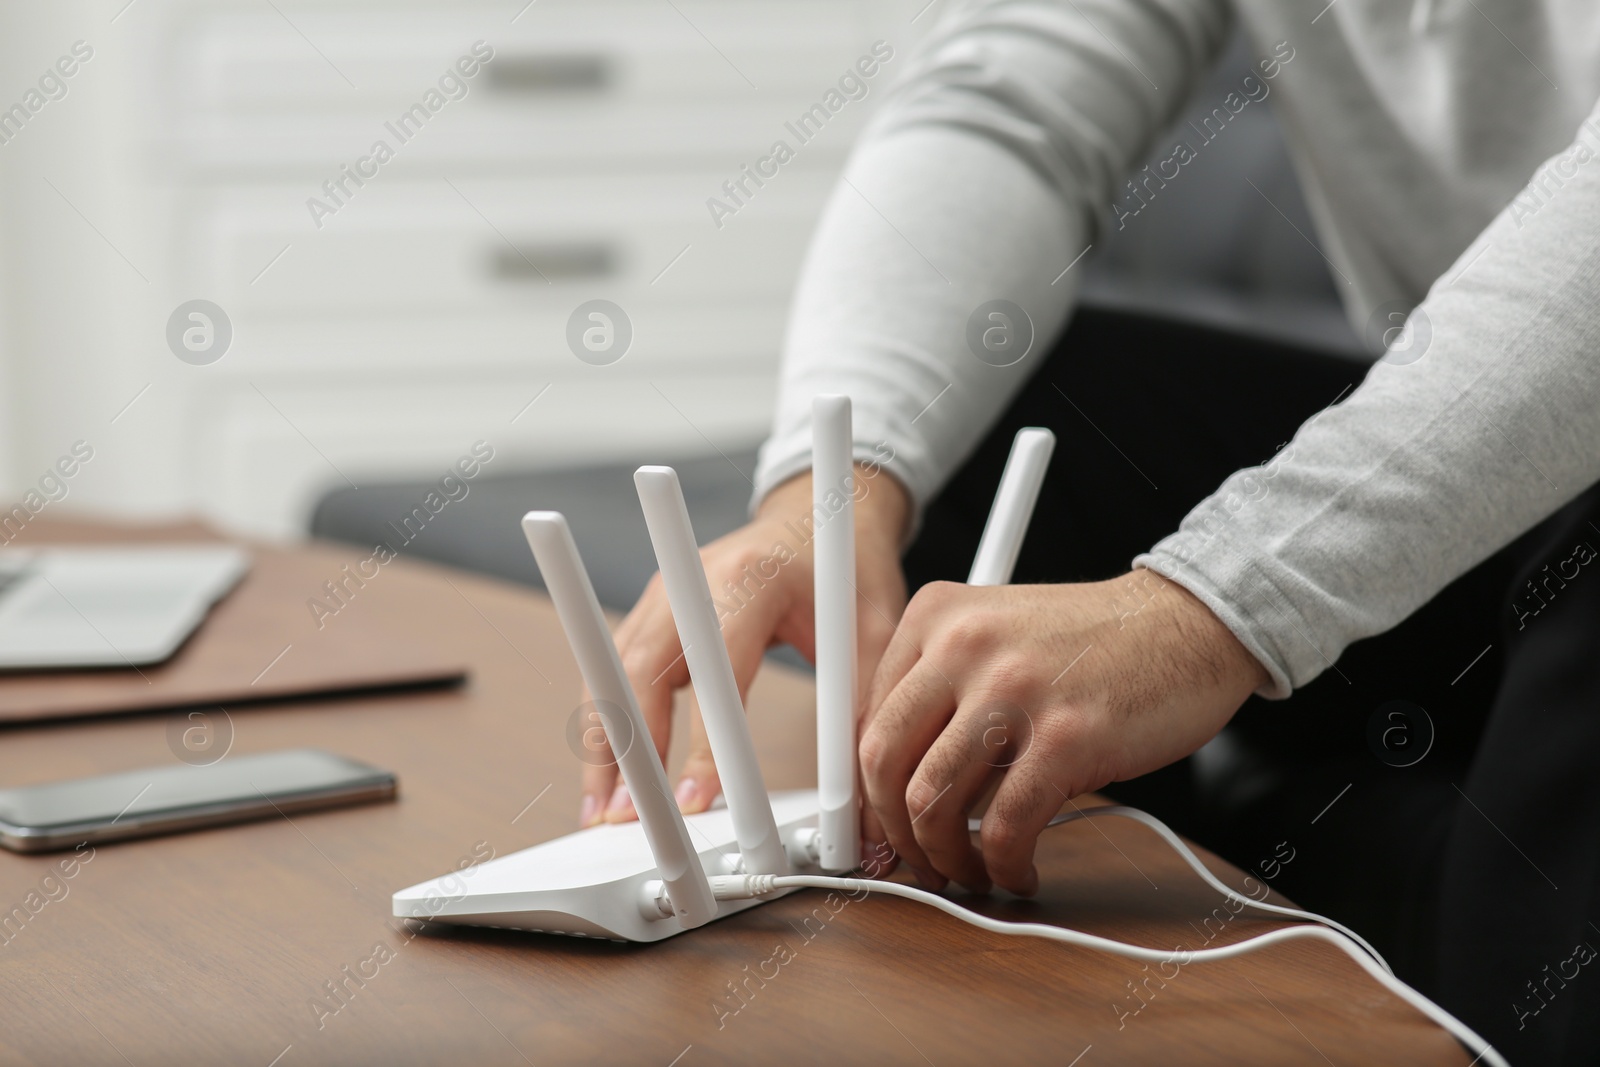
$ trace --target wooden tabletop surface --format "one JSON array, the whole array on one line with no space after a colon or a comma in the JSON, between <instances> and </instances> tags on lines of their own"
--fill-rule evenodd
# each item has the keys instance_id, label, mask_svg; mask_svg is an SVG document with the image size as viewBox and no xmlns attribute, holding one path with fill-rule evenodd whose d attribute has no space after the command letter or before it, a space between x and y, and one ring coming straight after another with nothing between
<instances>
[{"instance_id":1,"label":"wooden tabletop surface","mask_svg":"<svg viewBox=\"0 0 1600 1067\"><path fill-rule=\"evenodd\" d=\"M416 935L390 918L390 893L491 853L499 856L572 830L578 805L578 765L564 738L581 683L548 600L521 587L404 559L386 566L328 626L353 626L388 612L473 667L462 688L216 710L215 728L234 732L230 756L314 745L394 770L400 779L399 801L100 847L65 880L52 875L63 856L0 855L0 909L28 915L0 935L0 1062L39 1064L505 1064L630 1063L685 1067L714 1063L923 1064L1465 1064L1469 1058L1450 1037L1384 991L1330 946L1301 943L1222 963L1191 963L1165 982L1133 962L1046 942L987 934L913 902L873 897L830 908L820 892L803 892L654 945L634 946L494 931ZM1042 892L1033 902L1002 898L965 901L1000 917L1050 922L1161 948L1227 943L1279 925L1243 915L1201 926L1222 902L1146 829L1119 819L1048 829L1039 846ZM172 763L167 712L0 729L0 783L11 785ZM753 731L771 789L815 784L810 680L769 666L749 699ZM356 548L315 543L295 550L325 562L330 574L366 555ZM1242 872L1206 855L1223 880L1242 888ZM284 588L285 598L306 599L316 590ZM319 638L308 611L305 641Z\"/></svg>"}]
</instances>

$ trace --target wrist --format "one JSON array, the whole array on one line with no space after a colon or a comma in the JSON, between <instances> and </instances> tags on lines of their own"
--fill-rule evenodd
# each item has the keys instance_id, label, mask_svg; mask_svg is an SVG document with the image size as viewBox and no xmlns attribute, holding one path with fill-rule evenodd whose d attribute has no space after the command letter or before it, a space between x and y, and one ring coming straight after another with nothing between
<instances>
[{"instance_id":1,"label":"wrist","mask_svg":"<svg viewBox=\"0 0 1600 1067\"><path fill-rule=\"evenodd\" d=\"M1253 693L1271 682L1271 674L1208 605L1182 584L1148 569L1137 568L1125 578L1142 585L1152 581L1159 584L1162 595L1152 598L1150 606L1163 622L1163 627L1191 659L1193 672L1241 703Z\"/></svg>"},{"instance_id":2,"label":"wrist","mask_svg":"<svg viewBox=\"0 0 1600 1067\"><path fill-rule=\"evenodd\" d=\"M855 510L858 549L898 557L911 509L910 496L900 482L880 467L858 463L853 466ZM755 509L756 520L784 522L810 517L813 505L812 474L808 471L793 477L770 490Z\"/></svg>"}]
</instances>

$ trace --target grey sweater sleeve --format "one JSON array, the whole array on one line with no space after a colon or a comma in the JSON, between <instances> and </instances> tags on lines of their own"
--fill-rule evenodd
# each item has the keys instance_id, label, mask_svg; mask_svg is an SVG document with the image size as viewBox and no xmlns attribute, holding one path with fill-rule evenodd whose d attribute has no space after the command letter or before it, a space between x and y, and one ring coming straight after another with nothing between
<instances>
[{"instance_id":1,"label":"grey sweater sleeve","mask_svg":"<svg viewBox=\"0 0 1600 1067\"><path fill-rule=\"evenodd\" d=\"M1178 581L1208 604L1273 674L1264 696L1285 696L1329 667L1349 643L1395 626L1454 579L1600 479L1600 163L1599 111L1588 119L1574 144L1541 167L1530 186L1546 192L1516 198L1434 285L1407 325L1405 338L1347 399L1304 423L1287 448L1262 467L1237 472L1186 517L1178 530L1135 561Z\"/></svg>"},{"instance_id":2,"label":"grey sweater sleeve","mask_svg":"<svg viewBox=\"0 0 1600 1067\"><path fill-rule=\"evenodd\" d=\"M1001 368L979 359L967 345L968 319L986 301L1006 298L1026 310L1039 345L1057 331L1070 301L1074 272L1066 269L1091 242L1117 187L1216 52L1229 26L1222 0L988 0L973 5L934 36L855 154L823 218L797 293L783 367L774 433L762 452L756 498L809 463L809 399L816 391L847 391L856 403L858 456L883 462L921 504L940 488L1037 365L1034 359ZM1600 376L1592 369L1600 340L1600 162L1591 162L1600 124L1593 117L1575 146L1550 163L1561 179L1548 195L1513 202L1436 282L1409 327L1411 361L1381 362L1347 399L1308 421L1273 461L1232 476L1169 536L1134 562L1175 579L1203 599L1271 672L1264 696L1283 696L1321 673L1354 641L1394 626L1456 577L1600 478Z\"/></svg>"},{"instance_id":3,"label":"grey sweater sleeve","mask_svg":"<svg viewBox=\"0 0 1600 1067\"><path fill-rule=\"evenodd\" d=\"M760 456L755 499L810 464L809 399L818 392L845 392L853 397L858 458L879 462L904 483L919 506L938 490L1028 377L1070 306L1077 272L1065 270L1089 247L1124 176L1184 101L1226 38L1231 23L1224 0L983 0L958 9L905 64L899 83L853 154L819 224L796 293L786 342L774 429ZM979 306L998 298L1019 305L1031 321L1034 355L1004 368L976 357L967 340L968 322Z\"/></svg>"}]
</instances>

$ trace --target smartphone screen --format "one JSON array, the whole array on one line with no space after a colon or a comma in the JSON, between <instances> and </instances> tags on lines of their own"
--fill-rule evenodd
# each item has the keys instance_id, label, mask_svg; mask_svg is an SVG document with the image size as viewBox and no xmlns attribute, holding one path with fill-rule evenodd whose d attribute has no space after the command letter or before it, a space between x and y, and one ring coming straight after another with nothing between
<instances>
[{"instance_id":1,"label":"smartphone screen","mask_svg":"<svg viewBox=\"0 0 1600 1067\"><path fill-rule=\"evenodd\" d=\"M98 842L182 830L349 803L392 798L396 793L396 777L390 772L320 750L304 749L228 758L207 766L170 765L86 778L0 790L0 844L16 851L43 851L74 847L83 842Z\"/></svg>"}]
</instances>

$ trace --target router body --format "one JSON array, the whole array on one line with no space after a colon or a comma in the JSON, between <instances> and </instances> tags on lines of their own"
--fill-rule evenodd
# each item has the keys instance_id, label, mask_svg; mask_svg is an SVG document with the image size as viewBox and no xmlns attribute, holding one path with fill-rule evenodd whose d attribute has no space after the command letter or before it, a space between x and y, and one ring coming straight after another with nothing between
<instances>
[{"instance_id":1,"label":"router body","mask_svg":"<svg viewBox=\"0 0 1600 1067\"><path fill-rule=\"evenodd\" d=\"M663 915L656 901L663 881L641 823L629 822L585 829L397 892L392 898L395 917L622 941L653 942L681 933L687 928ZM731 818L725 807L683 817L693 840L701 846L696 856L706 876L733 873L740 855ZM817 826L817 795L813 789L770 794L771 804L780 834L786 841ZM764 902L759 898L716 901L718 919ZM789 849L794 873L821 873L821 869L797 849Z\"/></svg>"},{"instance_id":2,"label":"router body","mask_svg":"<svg viewBox=\"0 0 1600 1067\"><path fill-rule=\"evenodd\" d=\"M849 398L819 395L813 403L813 508L819 789L768 795L678 479L672 468L645 466L634 474L638 495L722 786L726 807L685 817L679 810L567 522L558 512L528 512L521 523L588 689L597 719L639 817L637 822L593 827L401 890L391 898L395 917L625 941L654 942L754 906L773 896L717 900L709 879L716 876L846 872L859 862L859 793L855 759L857 677L853 439ZM969 581L975 585L1008 581L1054 441L1047 430L1025 429L1016 437Z\"/></svg>"}]
</instances>

